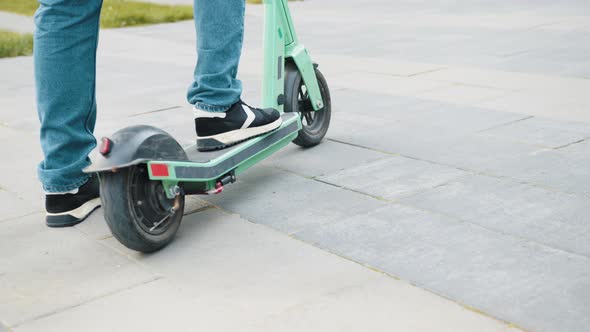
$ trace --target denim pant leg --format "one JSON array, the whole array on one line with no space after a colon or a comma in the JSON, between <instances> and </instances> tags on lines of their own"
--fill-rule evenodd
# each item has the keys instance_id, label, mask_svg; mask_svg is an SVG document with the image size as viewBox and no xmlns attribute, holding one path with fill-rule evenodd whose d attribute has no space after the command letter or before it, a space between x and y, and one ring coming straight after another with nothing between
<instances>
[{"instance_id":1,"label":"denim pant leg","mask_svg":"<svg viewBox=\"0 0 590 332\"><path fill-rule=\"evenodd\" d=\"M194 19L197 38L197 49L198 59L194 74L194 81L188 89L187 98L189 102L201 109L214 112L225 111L233 104L239 100L242 92L242 83L236 79L243 41L245 4L245 0L194 0Z\"/></svg>"},{"instance_id":2,"label":"denim pant leg","mask_svg":"<svg viewBox=\"0 0 590 332\"><path fill-rule=\"evenodd\" d=\"M95 82L96 49L98 39L99 19L102 0L75 1L69 0L40 0L40 6L35 15L34 58L38 113L41 124L40 136L44 159L39 165L38 174L45 190L49 192L62 192L76 189L87 181L88 176L81 171L89 162L87 155L97 145L93 133L96 117Z\"/></svg>"}]
</instances>

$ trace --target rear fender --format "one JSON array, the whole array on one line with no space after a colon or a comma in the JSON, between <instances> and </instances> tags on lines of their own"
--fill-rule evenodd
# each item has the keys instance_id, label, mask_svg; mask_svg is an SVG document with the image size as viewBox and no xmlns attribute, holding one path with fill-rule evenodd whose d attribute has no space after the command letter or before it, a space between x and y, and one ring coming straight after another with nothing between
<instances>
[{"instance_id":1,"label":"rear fender","mask_svg":"<svg viewBox=\"0 0 590 332\"><path fill-rule=\"evenodd\" d=\"M91 164L83 170L86 173L92 173L108 171L113 171L120 168L123 168L154 160L179 161L187 161L188 159L184 150L177 141L166 132L160 129L150 126L142 125L123 128L107 138L111 141L110 151L104 155L100 151L100 141L98 147L90 153Z\"/></svg>"}]
</instances>

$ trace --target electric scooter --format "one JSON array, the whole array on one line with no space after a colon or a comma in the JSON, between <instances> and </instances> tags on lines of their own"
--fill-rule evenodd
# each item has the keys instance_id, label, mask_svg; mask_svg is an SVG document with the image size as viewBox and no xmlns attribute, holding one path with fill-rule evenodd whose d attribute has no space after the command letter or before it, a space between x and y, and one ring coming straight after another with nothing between
<instances>
[{"instance_id":1,"label":"electric scooter","mask_svg":"<svg viewBox=\"0 0 590 332\"><path fill-rule=\"evenodd\" d=\"M299 43L288 6L287 0L265 0L264 54L264 74L262 86L262 108L275 108L281 112L282 125L274 131L251 139L226 149L208 152L199 152L195 144L184 149L171 135L160 129L144 125L133 126L122 129L107 137L103 137L91 155L91 164L84 171L88 173L97 173L100 180L101 200L106 221L114 237L128 248L142 252L154 252L164 247L172 241L179 228L184 213L185 195L208 195L221 193L228 184L234 183L241 173L292 142L303 147L309 147L319 144L328 130L331 114L331 103L330 94L326 80L311 59L305 47Z\"/></svg>"}]
</instances>

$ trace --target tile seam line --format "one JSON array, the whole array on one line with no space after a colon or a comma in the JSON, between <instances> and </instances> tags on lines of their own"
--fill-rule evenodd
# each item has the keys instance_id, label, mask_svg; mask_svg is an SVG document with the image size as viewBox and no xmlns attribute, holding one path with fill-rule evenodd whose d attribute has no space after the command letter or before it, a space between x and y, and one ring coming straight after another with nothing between
<instances>
[{"instance_id":1,"label":"tile seam line","mask_svg":"<svg viewBox=\"0 0 590 332\"><path fill-rule=\"evenodd\" d=\"M499 179L511 180L517 183L531 186L532 187L539 188L547 190L551 192L564 194L578 196L584 196L584 194L573 192L566 191L543 185L512 177L500 175L484 171L476 170L459 166L432 161L419 158L404 154L395 153L391 153L352 143L350 143L333 139L328 139L336 142L370 150L373 151L379 152L393 156L399 156L436 165L449 167L476 175L481 175Z\"/></svg>"},{"instance_id":2,"label":"tile seam line","mask_svg":"<svg viewBox=\"0 0 590 332\"><path fill-rule=\"evenodd\" d=\"M481 133L492 130L500 128L506 126L516 123L528 120L529 119L536 117L531 115L526 115L521 118L503 123L486 128L477 131L474 133Z\"/></svg>"},{"instance_id":3,"label":"tile seam line","mask_svg":"<svg viewBox=\"0 0 590 332\"><path fill-rule=\"evenodd\" d=\"M589 136L580 140L563 145L558 147L554 148L554 150L558 150L564 148L581 143L586 141L590 139L590 136Z\"/></svg>"},{"instance_id":4,"label":"tile seam line","mask_svg":"<svg viewBox=\"0 0 590 332\"><path fill-rule=\"evenodd\" d=\"M556 251L574 256L590 261L590 256L565 249L551 246L551 245L521 236L505 232L497 229L489 228L480 224L472 222L472 221L443 213L429 210L424 208L418 207L411 204L405 203L398 201L396 201L391 203L394 205L399 205L405 207L409 207L424 212L431 214L440 216L451 219L456 222L462 224L466 224L474 227L479 228L488 232L498 234L505 237L512 238L525 242L543 247L552 251Z\"/></svg>"},{"instance_id":5,"label":"tile seam line","mask_svg":"<svg viewBox=\"0 0 590 332\"><path fill-rule=\"evenodd\" d=\"M459 178L473 174L464 174L462 175L438 185L420 190L409 195L390 200L352 189L344 187L331 183L316 179L313 180L345 190L366 196L386 203L386 206L380 207L375 209L369 213L397 205L411 208L434 215L438 215L452 220L458 223L471 225L477 228L506 237L520 240L541 246L552 250L561 252L580 257L585 259L590 260L590 256L584 254L578 253L559 247L554 247L549 244L543 242L539 242L535 240L518 235L507 233L499 229L489 228L477 223L472 222L471 220L460 218L456 216L450 215L440 212L430 210L409 204L401 202L401 200L415 196L433 189L443 187L455 181ZM286 234L294 235L305 230L304 228ZM321 224L327 226L339 221L333 220Z\"/></svg>"},{"instance_id":6,"label":"tile seam line","mask_svg":"<svg viewBox=\"0 0 590 332\"><path fill-rule=\"evenodd\" d=\"M8 327L13 329L17 328L29 323L52 316L84 305L110 296L140 287L159 280L164 279L164 277L160 276L156 276L156 277L143 281L133 284L125 288L120 288L92 298L83 301L72 305L62 307L47 313L38 315L28 319L22 320Z\"/></svg>"},{"instance_id":7,"label":"tile seam line","mask_svg":"<svg viewBox=\"0 0 590 332\"><path fill-rule=\"evenodd\" d=\"M502 323L509 327L515 327L525 332L529 331L515 323L494 316L484 311L471 306L458 300L437 292L429 288L426 288L415 283L407 279L405 279L391 273L383 271L379 268L370 264L355 260L331 249L327 247L322 247L311 242L308 242L298 237L295 234L287 236L304 244L323 251L340 258L351 262L376 273L383 275L396 281L403 282L411 286L436 296L444 299L479 315ZM269 226L258 224L260 225L269 228L274 231L287 235Z\"/></svg>"},{"instance_id":8,"label":"tile seam line","mask_svg":"<svg viewBox=\"0 0 590 332\"><path fill-rule=\"evenodd\" d=\"M130 118L137 117L145 115L167 111L176 109L180 109L183 108L182 106L178 105L173 105L175 106L166 107L153 110L150 110L136 113L126 116Z\"/></svg>"},{"instance_id":9,"label":"tile seam line","mask_svg":"<svg viewBox=\"0 0 590 332\"><path fill-rule=\"evenodd\" d=\"M285 236L305 245L317 249L345 260L371 271L371 272L383 275L396 281L404 282L416 288L429 293L433 295L447 300L481 316L503 323L508 327L515 327L525 332L529 332L529 331L515 323L501 319L469 305L461 302L457 300L438 293L428 288L424 288L416 284L411 281L381 270L378 268L367 263L360 262L334 251L329 248L320 246L297 237L296 234L290 234L267 225L256 222L244 217L237 213L226 209L217 205L213 205L222 212L231 215L237 215L244 221L261 227L281 236Z\"/></svg>"}]
</instances>

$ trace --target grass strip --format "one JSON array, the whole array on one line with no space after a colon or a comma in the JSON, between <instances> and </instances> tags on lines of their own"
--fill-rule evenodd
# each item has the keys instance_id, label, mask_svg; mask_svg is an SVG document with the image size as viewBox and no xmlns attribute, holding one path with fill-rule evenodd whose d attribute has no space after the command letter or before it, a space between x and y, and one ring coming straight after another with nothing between
<instances>
[{"instance_id":1,"label":"grass strip","mask_svg":"<svg viewBox=\"0 0 590 332\"><path fill-rule=\"evenodd\" d=\"M193 11L192 6L182 5L166 5L142 2L123 0L104 0L101 13L101 27L106 28L115 28L142 25L172 22L184 20L192 19L193 15ZM24 15L33 16L39 5L37 0L0 0L0 11L6 11Z\"/></svg>"},{"instance_id":2,"label":"grass strip","mask_svg":"<svg viewBox=\"0 0 590 332\"><path fill-rule=\"evenodd\" d=\"M32 34L24 34L2 30L0 30L0 58L11 57L26 55L31 55L33 50L33 38Z\"/></svg>"}]
</instances>

